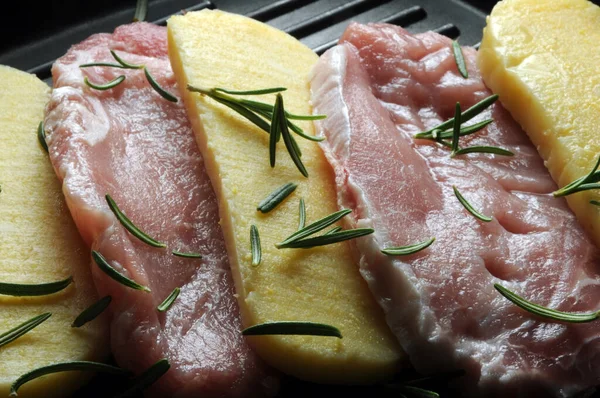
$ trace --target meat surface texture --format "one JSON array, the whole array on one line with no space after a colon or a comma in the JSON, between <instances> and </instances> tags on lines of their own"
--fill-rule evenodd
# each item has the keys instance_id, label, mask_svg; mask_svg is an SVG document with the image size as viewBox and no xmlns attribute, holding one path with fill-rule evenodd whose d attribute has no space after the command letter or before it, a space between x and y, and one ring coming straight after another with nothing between
<instances>
[{"instance_id":1,"label":"meat surface texture","mask_svg":"<svg viewBox=\"0 0 600 398\"><path fill-rule=\"evenodd\" d=\"M51 160L58 175L63 181L63 189L70 211L85 241L104 256L119 272L151 289L151 293L131 289L111 279L92 262L94 280L101 296L111 295L111 341L113 353L119 365L139 373L161 358L169 359L172 368L149 390L149 395L160 397L215 397L272 395L277 387L277 380L250 350L240 332L241 326L223 238L219 225L217 202L181 101L174 103L163 99L148 83L142 69L122 69L111 67L80 68L81 64L96 62L116 63L108 50L113 50L128 63L146 66L152 75L163 88L179 97L176 84L167 55L166 28L144 23L121 26L112 34L98 34L71 48L53 67L54 89L45 120ZM126 231L108 207L104 194L110 194L123 212L144 232L166 244L168 248L154 248L142 242ZM109 90L95 90L84 84L84 77L97 84L106 83L121 75L126 77L124 82ZM157 306L177 287L181 288L181 294L167 312L157 312ZM172 255L172 251L202 253L202 259L183 258Z\"/></svg>"},{"instance_id":2,"label":"meat surface texture","mask_svg":"<svg viewBox=\"0 0 600 398\"><path fill-rule=\"evenodd\" d=\"M467 394L478 396L571 396L600 383L600 335L597 324L566 324L544 320L525 312L500 295L492 286L497 282L536 303L564 311L598 311L600 298L597 251L563 201L549 194L556 188L529 138L497 102L472 122L494 117L495 122L477 134L461 138L460 146L488 145L511 149L513 157L477 153L450 158L450 149L430 141L413 139L414 135L453 117L456 102L460 102L463 111L492 93L483 84L475 65L475 49L463 48L469 72L468 80L459 75L449 39L431 32L413 36L396 26L351 24L338 45L323 55L312 74L314 113L329 116L318 124L319 132L328 138L322 145L335 172L340 207L353 209L351 227L374 227L375 234L353 241L363 275L386 314L385 318L418 371L427 373L464 368L466 375L461 381ZM428 249L409 256L391 257L380 253L383 248L419 243L432 237L437 239ZM477 210L494 218L488 223L477 220L460 204L453 192L454 185Z\"/></svg>"}]
</instances>

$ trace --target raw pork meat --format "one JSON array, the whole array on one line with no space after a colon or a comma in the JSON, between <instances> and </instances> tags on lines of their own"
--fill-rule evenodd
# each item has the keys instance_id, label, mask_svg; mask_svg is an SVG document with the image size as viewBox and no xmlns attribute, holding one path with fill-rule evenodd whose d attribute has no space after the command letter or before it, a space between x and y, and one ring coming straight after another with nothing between
<instances>
[{"instance_id":1,"label":"raw pork meat","mask_svg":"<svg viewBox=\"0 0 600 398\"><path fill-rule=\"evenodd\" d=\"M109 278L93 264L94 281L101 295L111 294L113 300L109 308L112 315L111 333L112 351L119 365L139 373L161 358L169 359L172 367L152 388L152 396L192 397L259 396L275 393L277 380L250 350L240 333L241 327L224 241L219 225L217 202L198 150L182 102L172 103L162 98L149 85L142 70L121 69L108 67L79 68L79 65L92 62L115 62L108 50L113 49L127 62L145 65L161 86L177 96L177 88L167 55L167 29L142 22L120 27L112 34L97 34L74 47L53 66L54 89L45 120L51 159L60 178L69 208L84 239L122 273L151 289L151 294L128 288ZM127 232L109 209L104 194L110 194L118 205L140 229L169 246L165 249L150 247ZM97 84L108 82L120 75L126 75L126 80L114 88L104 91L95 90L84 85L84 75ZM156 308L176 286L182 288L179 297L168 311L160 314ZM202 253L202 259L179 258L171 254L171 250Z\"/></svg>"},{"instance_id":2,"label":"raw pork meat","mask_svg":"<svg viewBox=\"0 0 600 398\"><path fill-rule=\"evenodd\" d=\"M470 78L464 79L458 72L449 39L431 32L414 36L395 26L351 24L338 45L323 55L314 70L312 78L314 113L329 116L319 123L320 134L327 136L323 147L335 172L340 207L354 209L351 227L373 227L375 234L354 241L362 273L385 312L388 323L418 370L428 373L459 368L466 370L464 389L478 396L569 396L600 383L600 324L566 324L543 320L521 310L498 293L492 285L497 282L536 303L565 311L596 311L600 305L600 290L596 250L562 199L556 199L550 194L556 187L527 136L498 102L473 121L494 117L495 123L475 135L461 138L461 146L494 145L514 151L514 158L479 153L450 158L450 149L429 141L413 139L414 135L452 117L457 100L464 110L491 94L483 84L475 64L476 50L464 48ZM433 237L437 239L428 249L406 257L387 257L380 249L417 243ZM483 223L467 212L454 195L452 185L480 212L493 217L493 222Z\"/></svg>"}]
</instances>

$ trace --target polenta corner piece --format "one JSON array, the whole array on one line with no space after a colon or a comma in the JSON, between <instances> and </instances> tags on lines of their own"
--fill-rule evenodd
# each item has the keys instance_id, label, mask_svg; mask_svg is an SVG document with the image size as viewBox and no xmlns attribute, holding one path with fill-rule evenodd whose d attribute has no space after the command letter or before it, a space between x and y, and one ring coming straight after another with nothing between
<instances>
[{"instance_id":1,"label":"polenta corner piece","mask_svg":"<svg viewBox=\"0 0 600 398\"><path fill-rule=\"evenodd\" d=\"M600 63L600 8L587 0L504 0L495 7L488 19L478 57L480 68L485 82L499 97L503 105L522 126L538 149L554 179L561 188L586 175L592 170L600 154L600 74L598 70ZM569 205L592 238L600 246L600 208L589 202L600 200L600 190L592 189L569 194L567 198Z\"/></svg>"},{"instance_id":2,"label":"polenta corner piece","mask_svg":"<svg viewBox=\"0 0 600 398\"><path fill-rule=\"evenodd\" d=\"M331 383L367 383L387 378L397 369L402 355L397 343L385 323L382 311L372 297L351 256L346 242L309 249L278 249L275 245L297 230L299 199L304 198L308 224L338 210L333 175L316 142L298 138L302 161L310 177L305 178L287 153L283 140L277 143L275 168L269 166L269 135L230 109L208 97L184 89L183 97L209 174L220 203L220 214L243 321L245 327L267 322L290 321L307 321L336 326L344 338L310 336L270 335L248 337L257 353L273 366L287 373L306 380ZM289 35L249 18L217 11L204 10L171 17L169 21L169 55L180 87L223 88L231 90L252 90L283 86L288 89L282 93L286 111L296 114L310 115L308 73L317 60L316 54ZM257 205L274 190L288 183L298 184L295 192L273 210L265 214L257 211ZM259 232L262 249L261 264L253 267L249 232L253 224ZM312 123L305 121L296 121L306 134L315 135ZM244 97L274 104L275 94Z\"/></svg>"}]
</instances>

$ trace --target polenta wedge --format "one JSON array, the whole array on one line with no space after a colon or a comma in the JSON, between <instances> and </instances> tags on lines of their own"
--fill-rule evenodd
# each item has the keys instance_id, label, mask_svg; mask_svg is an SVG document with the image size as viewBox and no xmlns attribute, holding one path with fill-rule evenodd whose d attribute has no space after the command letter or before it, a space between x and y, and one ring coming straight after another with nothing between
<instances>
[{"instance_id":1,"label":"polenta wedge","mask_svg":"<svg viewBox=\"0 0 600 398\"><path fill-rule=\"evenodd\" d=\"M47 296L21 298L0 295L0 335L38 314L49 312L53 315L38 327L11 343L0 348L0 396L8 396L10 386L21 374L42 366L61 361L82 360L103 361L108 355L108 336L107 323L102 317L80 329L71 328L71 324L79 313L97 299L89 270L89 251L83 243L72 221L62 195L60 182L55 175L47 155L38 141L36 130L43 117L44 107L49 98L50 88L34 76L8 67L0 66L0 149L0 282L33 284L58 281L73 275L74 283L61 292ZM57 374L32 381L19 389L19 397L64 397L79 388L91 376L73 372Z\"/></svg>"},{"instance_id":2,"label":"polenta wedge","mask_svg":"<svg viewBox=\"0 0 600 398\"><path fill-rule=\"evenodd\" d=\"M288 88L283 94L286 110L299 114L310 114L308 75L317 58L316 54L287 34L249 18L217 11L206 10L173 17L169 20L169 55L210 176L220 202L220 212L243 321L245 327L269 321L307 321L324 323L339 327L344 338L301 336L262 336L249 338L254 348L268 363L285 372L310 381L337 383L365 383L388 378L398 367L402 354L385 323L382 312L371 296L353 261L346 242L312 249L276 249L276 245L297 229L299 198L305 198L308 223L337 211L333 175L317 143L298 138L303 160L310 177L303 177L291 160L282 142L278 143L276 167L269 166L269 137L264 132L213 100L185 90L187 84L206 88L219 87L235 90L248 90L282 86ZM296 191L273 211L263 214L257 211L257 204L277 188L290 181L299 185ZM251 225L257 225L262 243L262 260L259 266L253 267L249 234ZM311 123L299 122L307 134L315 134ZM274 95L255 98L274 104Z\"/></svg>"},{"instance_id":3,"label":"polenta wedge","mask_svg":"<svg viewBox=\"0 0 600 398\"><path fill-rule=\"evenodd\" d=\"M504 0L496 6L488 18L478 60L485 83L499 96L503 104L526 131L543 158L554 180L562 187L590 172L600 155L600 74L597 69L600 64L600 7L584 0ZM573 194L567 197L568 203L590 235L600 246L600 208L590 204L590 200L600 200L600 191L592 190Z\"/></svg>"}]
</instances>

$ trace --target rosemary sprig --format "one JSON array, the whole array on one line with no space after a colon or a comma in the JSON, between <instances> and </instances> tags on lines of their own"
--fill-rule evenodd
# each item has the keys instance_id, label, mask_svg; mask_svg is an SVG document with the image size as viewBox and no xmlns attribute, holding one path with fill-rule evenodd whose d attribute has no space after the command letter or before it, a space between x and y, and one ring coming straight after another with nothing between
<instances>
[{"instance_id":1,"label":"rosemary sprig","mask_svg":"<svg viewBox=\"0 0 600 398\"><path fill-rule=\"evenodd\" d=\"M255 325L247 328L242 331L242 334L246 336L259 335L300 335L323 336L327 336L336 337L341 339L342 335L339 329L333 326L321 323L307 322L284 321L282 322L269 322Z\"/></svg>"},{"instance_id":2,"label":"rosemary sprig","mask_svg":"<svg viewBox=\"0 0 600 398\"><path fill-rule=\"evenodd\" d=\"M152 88L160 95L165 99L171 102L177 103L178 99L172 94L161 87L156 81L150 73L147 67L144 67L144 72L147 79Z\"/></svg>"},{"instance_id":3,"label":"rosemary sprig","mask_svg":"<svg viewBox=\"0 0 600 398\"><path fill-rule=\"evenodd\" d=\"M524 310L538 316L552 320L573 323L582 323L594 321L600 317L600 311L589 313L571 313L550 309L528 301L520 296L499 284L495 282L494 286L503 296Z\"/></svg>"},{"instance_id":4,"label":"rosemary sprig","mask_svg":"<svg viewBox=\"0 0 600 398\"><path fill-rule=\"evenodd\" d=\"M10 390L10 396L13 397L19 396L17 392L20 387L28 382L43 376L50 374L71 371L87 371L105 373L120 375L128 375L129 371L113 366L97 362L81 361L73 361L71 362L67 362L57 363L35 369L20 376L16 381L12 383Z\"/></svg>"},{"instance_id":5,"label":"rosemary sprig","mask_svg":"<svg viewBox=\"0 0 600 398\"><path fill-rule=\"evenodd\" d=\"M166 244L158 241L148 235L142 231L136 226L133 223L120 209L110 195L106 193L105 198L109 207L116 217L125 228L134 236L143 242L153 247L162 248L166 247Z\"/></svg>"},{"instance_id":6,"label":"rosemary sprig","mask_svg":"<svg viewBox=\"0 0 600 398\"><path fill-rule=\"evenodd\" d=\"M374 233L374 229L368 228L358 228L356 229L346 230L331 232L319 236L297 240L283 244L281 243L276 245L279 249L286 248L302 248L306 249L318 246L322 246L336 243L360 237Z\"/></svg>"},{"instance_id":7,"label":"rosemary sprig","mask_svg":"<svg viewBox=\"0 0 600 398\"><path fill-rule=\"evenodd\" d=\"M148 0L137 0L136 5L136 7L133 19L134 22L143 21L146 19L148 6Z\"/></svg>"},{"instance_id":8,"label":"rosemary sprig","mask_svg":"<svg viewBox=\"0 0 600 398\"><path fill-rule=\"evenodd\" d=\"M52 314L50 313L45 313L36 316L4 333L0 335L0 348L8 344L27 333L48 319Z\"/></svg>"},{"instance_id":9,"label":"rosemary sprig","mask_svg":"<svg viewBox=\"0 0 600 398\"><path fill-rule=\"evenodd\" d=\"M170 364L167 358L163 358L152 365L140 375L134 378L133 385L124 392L118 395L117 398L124 398L138 395L142 391L154 383L164 375L170 368Z\"/></svg>"},{"instance_id":10,"label":"rosemary sprig","mask_svg":"<svg viewBox=\"0 0 600 398\"><path fill-rule=\"evenodd\" d=\"M172 251L172 254L175 256L185 258L202 258L202 255L199 253L190 252L186 252Z\"/></svg>"},{"instance_id":11,"label":"rosemary sprig","mask_svg":"<svg viewBox=\"0 0 600 398\"><path fill-rule=\"evenodd\" d=\"M164 312L168 310L173 304L177 298L180 293L180 288L176 287L165 299L156 309L160 312Z\"/></svg>"},{"instance_id":12,"label":"rosemary sprig","mask_svg":"<svg viewBox=\"0 0 600 398\"><path fill-rule=\"evenodd\" d=\"M144 65L138 65L129 63L123 60L115 51L111 49L110 52L114 59L118 62L119 66L117 66L126 69L140 69L144 68ZM110 65L106 65L104 66L108 66Z\"/></svg>"},{"instance_id":13,"label":"rosemary sprig","mask_svg":"<svg viewBox=\"0 0 600 398\"><path fill-rule=\"evenodd\" d=\"M71 326L77 328L78 328L93 320L97 317L108 307L112 300L112 296L105 296L100 299L91 305L79 314L73 322Z\"/></svg>"},{"instance_id":14,"label":"rosemary sprig","mask_svg":"<svg viewBox=\"0 0 600 398\"><path fill-rule=\"evenodd\" d=\"M137 290L141 290L147 292L151 291L148 287L141 285L129 278L125 276L120 273L108 263L106 259L97 251L93 250L92 252L92 256L95 262L102 271L110 277L123 285L131 288Z\"/></svg>"},{"instance_id":15,"label":"rosemary sprig","mask_svg":"<svg viewBox=\"0 0 600 398\"><path fill-rule=\"evenodd\" d=\"M508 150L499 147L489 146L474 146L470 147L459 149L455 152L454 151L454 156L458 156L466 154L475 153L486 153L498 155L503 156L514 156L514 153Z\"/></svg>"},{"instance_id":16,"label":"rosemary sprig","mask_svg":"<svg viewBox=\"0 0 600 398\"><path fill-rule=\"evenodd\" d=\"M494 103L498 99L498 95L494 94L482 100L465 111L461 115L462 123L465 123L473 118L478 115ZM438 130L443 131L453 126L454 122L454 118L452 118L429 130L416 134L414 138L431 138L433 130Z\"/></svg>"},{"instance_id":17,"label":"rosemary sprig","mask_svg":"<svg viewBox=\"0 0 600 398\"><path fill-rule=\"evenodd\" d=\"M465 209L475 217L480 220L486 222L491 222L492 218L484 215L473 208L473 207L462 195L455 186L453 186L453 190L455 195L459 201L465 208Z\"/></svg>"},{"instance_id":18,"label":"rosemary sprig","mask_svg":"<svg viewBox=\"0 0 600 398\"><path fill-rule=\"evenodd\" d=\"M252 255L252 266L257 266L260 264L262 255L260 239L259 233L257 228L255 225L251 225L250 232L251 251Z\"/></svg>"},{"instance_id":19,"label":"rosemary sprig","mask_svg":"<svg viewBox=\"0 0 600 398\"><path fill-rule=\"evenodd\" d=\"M97 84L90 82L87 76L84 77L84 83L88 86L94 89L99 90L106 90L114 88L125 80L125 75L121 75L109 82L104 84Z\"/></svg>"},{"instance_id":20,"label":"rosemary sprig","mask_svg":"<svg viewBox=\"0 0 600 398\"><path fill-rule=\"evenodd\" d=\"M41 121L38 126L37 134L38 140L40 144L46 153L50 152L49 151L48 146L46 140L46 135L44 127L43 121Z\"/></svg>"},{"instance_id":21,"label":"rosemary sprig","mask_svg":"<svg viewBox=\"0 0 600 398\"><path fill-rule=\"evenodd\" d=\"M410 245L395 247L386 248L380 251L384 254L392 256L400 256L413 254L425 249L431 245L435 240L435 238L432 238L425 241Z\"/></svg>"},{"instance_id":22,"label":"rosemary sprig","mask_svg":"<svg viewBox=\"0 0 600 398\"><path fill-rule=\"evenodd\" d=\"M268 213L280 204L286 198L297 188L297 184L289 182L279 187L272 192L264 199L258 204L257 210L263 213Z\"/></svg>"},{"instance_id":23,"label":"rosemary sprig","mask_svg":"<svg viewBox=\"0 0 600 398\"><path fill-rule=\"evenodd\" d=\"M284 87L273 87L275 88L270 88L254 90L244 90L240 91L234 90L230 90L222 88L215 88L214 90L228 94L235 95L259 95L276 93L285 91L288 89Z\"/></svg>"},{"instance_id":24,"label":"rosemary sprig","mask_svg":"<svg viewBox=\"0 0 600 398\"><path fill-rule=\"evenodd\" d=\"M462 50L460 46L457 41L452 41L452 48L454 56L458 70L460 73L464 78L468 78L468 71L466 65L466 64Z\"/></svg>"},{"instance_id":25,"label":"rosemary sprig","mask_svg":"<svg viewBox=\"0 0 600 398\"><path fill-rule=\"evenodd\" d=\"M333 213L323 218L318 220L303 228L297 231L284 240L279 245L288 243L293 241L302 239L318 232L333 224L351 212L352 211L348 209L344 209Z\"/></svg>"},{"instance_id":26,"label":"rosemary sprig","mask_svg":"<svg viewBox=\"0 0 600 398\"><path fill-rule=\"evenodd\" d=\"M306 223L306 209L305 202L303 198L300 198L299 205L299 221L298 230L300 230L304 228Z\"/></svg>"},{"instance_id":27,"label":"rosemary sprig","mask_svg":"<svg viewBox=\"0 0 600 398\"><path fill-rule=\"evenodd\" d=\"M73 282L73 277L70 276L66 279L54 282L37 284L21 284L0 282L0 294L12 296L41 296L53 294L63 290L69 286Z\"/></svg>"},{"instance_id":28,"label":"rosemary sprig","mask_svg":"<svg viewBox=\"0 0 600 398\"><path fill-rule=\"evenodd\" d=\"M598 171L600 164L600 156L592 169L587 175L581 177L552 193L554 197L560 197L570 195L577 192L588 190L596 189L600 189L600 171Z\"/></svg>"},{"instance_id":29,"label":"rosemary sprig","mask_svg":"<svg viewBox=\"0 0 600 398\"><path fill-rule=\"evenodd\" d=\"M461 114L462 116L460 104L458 101L455 105L455 114L453 120L454 120L453 125L453 131L451 147L451 157L454 157L456 153L459 149L460 127L461 123L462 123L461 118Z\"/></svg>"}]
</instances>

